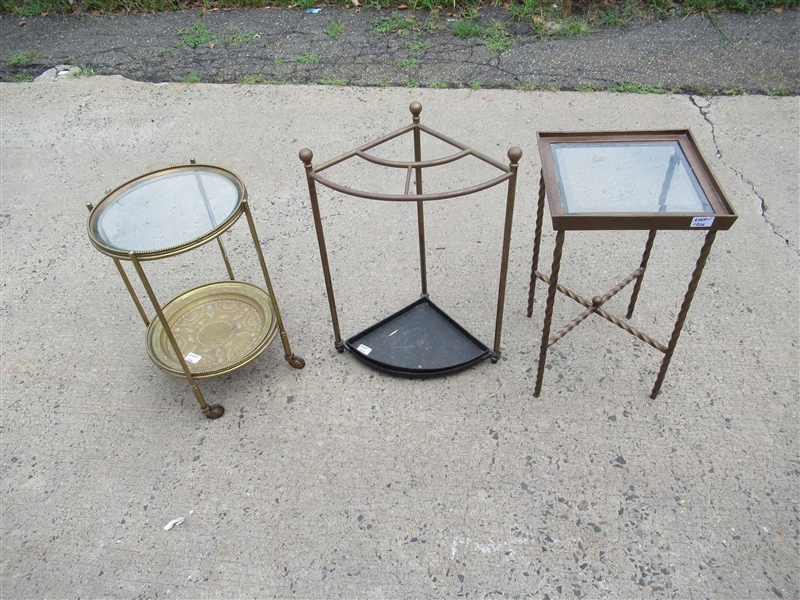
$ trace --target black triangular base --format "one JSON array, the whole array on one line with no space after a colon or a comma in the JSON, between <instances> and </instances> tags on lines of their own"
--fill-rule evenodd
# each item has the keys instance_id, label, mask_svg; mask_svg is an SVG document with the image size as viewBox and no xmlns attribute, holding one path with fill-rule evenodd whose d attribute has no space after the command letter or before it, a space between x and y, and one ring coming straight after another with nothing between
<instances>
[{"instance_id":1,"label":"black triangular base","mask_svg":"<svg viewBox=\"0 0 800 600\"><path fill-rule=\"evenodd\" d=\"M345 347L360 360L371 367L390 374L409 377L433 377L450 373L466 368L481 361L490 356L490 350L433 303L428 297L423 297L387 318L345 341Z\"/></svg>"}]
</instances>

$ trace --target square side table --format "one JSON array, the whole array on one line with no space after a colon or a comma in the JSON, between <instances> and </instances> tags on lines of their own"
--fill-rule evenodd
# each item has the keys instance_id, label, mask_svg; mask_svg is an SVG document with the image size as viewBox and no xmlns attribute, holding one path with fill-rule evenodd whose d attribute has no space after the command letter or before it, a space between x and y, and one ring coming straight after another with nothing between
<instances>
[{"instance_id":1,"label":"square side table","mask_svg":"<svg viewBox=\"0 0 800 600\"><path fill-rule=\"evenodd\" d=\"M730 229L737 217L688 130L666 131L565 133L537 133L538 144L542 165L527 316L531 317L537 278L549 285L534 397L540 394L548 349L593 313L600 316L665 354L650 398L655 398L660 390L717 231ZM668 344L664 345L602 308L604 304L628 285L634 283L626 318L632 317L657 230L695 230L707 231L705 239ZM616 286L601 296L586 299L557 282L566 230L648 230L649 234L639 267ZM548 200L556 240L550 276L538 271L545 195ZM586 308L583 312L551 337L550 332L556 290L561 292Z\"/></svg>"}]
</instances>

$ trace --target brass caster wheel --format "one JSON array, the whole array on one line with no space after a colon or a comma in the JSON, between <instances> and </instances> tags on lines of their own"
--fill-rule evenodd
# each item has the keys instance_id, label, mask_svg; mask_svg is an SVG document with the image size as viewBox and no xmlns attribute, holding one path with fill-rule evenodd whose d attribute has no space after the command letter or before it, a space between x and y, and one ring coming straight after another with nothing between
<instances>
[{"instance_id":1,"label":"brass caster wheel","mask_svg":"<svg viewBox=\"0 0 800 600\"><path fill-rule=\"evenodd\" d=\"M225 408L219 404L215 404L213 405L209 405L208 408L202 411L205 416L209 419L217 419L223 416L225 412Z\"/></svg>"},{"instance_id":2,"label":"brass caster wheel","mask_svg":"<svg viewBox=\"0 0 800 600\"><path fill-rule=\"evenodd\" d=\"M302 369L306 364L304 359L293 354L290 356L285 357L287 362L293 367L297 369Z\"/></svg>"}]
</instances>

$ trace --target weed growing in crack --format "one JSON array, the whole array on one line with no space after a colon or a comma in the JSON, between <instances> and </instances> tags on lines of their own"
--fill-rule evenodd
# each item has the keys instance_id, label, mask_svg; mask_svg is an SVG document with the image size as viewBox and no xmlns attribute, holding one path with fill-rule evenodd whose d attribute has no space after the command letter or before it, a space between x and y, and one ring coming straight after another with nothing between
<instances>
[{"instance_id":1,"label":"weed growing in crack","mask_svg":"<svg viewBox=\"0 0 800 600\"><path fill-rule=\"evenodd\" d=\"M264 82L264 79L259 75L251 75L249 76L245 76L240 79L239 83L243 85L254 85L259 84Z\"/></svg>"},{"instance_id":2,"label":"weed growing in crack","mask_svg":"<svg viewBox=\"0 0 800 600\"><path fill-rule=\"evenodd\" d=\"M37 60L40 56L37 51L28 51L26 52L15 52L8 55L3 59L9 66L25 66L30 64Z\"/></svg>"},{"instance_id":3,"label":"weed growing in crack","mask_svg":"<svg viewBox=\"0 0 800 600\"><path fill-rule=\"evenodd\" d=\"M585 92L589 92L598 91L603 88L597 84L591 83L587 83L585 84L581 84L576 87L576 91Z\"/></svg>"},{"instance_id":4,"label":"weed growing in crack","mask_svg":"<svg viewBox=\"0 0 800 600\"><path fill-rule=\"evenodd\" d=\"M371 27L372 33L382 34L395 33L407 36L411 30L415 28L416 20L413 16L405 16L398 13L392 13L390 16L384 17L374 22Z\"/></svg>"},{"instance_id":5,"label":"weed growing in crack","mask_svg":"<svg viewBox=\"0 0 800 600\"><path fill-rule=\"evenodd\" d=\"M179 31L180 42L173 43L173 49L184 45L193 49L203 44L210 42L215 38L209 27L205 22L197 21L190 26Z\"/></svg>"},{"instance_id":6,"label":"weed growing in crack","mask_svg":"<svg viewBox=\"0 0 800 600\"><path fill-rule=\"evenodd\" d=\"M430 48L430 43L427 41L417 41L408 43L408 48L411 52L415 52L427 50Z\"/></svg>"},{"instance_id":7,"label":"weed growing in crack","mask_svg":"<svg viewBox=\"0 0 800 600\"><path fill-rule=\"evenodd\" d=\"M404 68L408 67L413 68L419 67L419 60L412 58L404 58L406 59L397 60L394 64L399 67Z\"/></svg>"},{"instance_id":8,"label":"weed growing in crack","mask_svg":"<svg viewBox=\"0 0 800 600\"><path fill-rule=\"evenodd\" d=\"M476 90L476 91L481 89L481 83L478 81L470 81L468 85L472 90Z\"/></svg>"},{"instance_id":9,"label":"weed growing in crack","mask_svg":"<svg viewBox=\"0 0 800 600\"><path fill-rule=\"evenodd\" d=\"M239 34L231 33L221 36L219 40L233 46L238 47L245 43L248 43L260 35L254 31L249 31Z\"/></svg>"},{"instance_id":10,"label":"weed growing in crack","mask_svg":"<svg viewBox=\"0 0 800 600\"><path fill-rule=\"evenodd\" d=\"M315 64L319 63L319 58L315 55L308 53L302 55L293 59L296 63L297 62L304 64Z\"/></svg>"},{"instance_id":11,"label":"weed growing in crack","mask_svg":"<svg viewBox=\"0 0 800 600\"><path fill-rule=\"evenodd\" d=\"M16 74L11 77L10 81L16 83L28 83L33 82L34 79L32 75L26 71L21 72Z\"/></svg>"},{"instance_id":12,"label":"weed growing in crack","mask_svg":"<svg viewBox=\"0 0 800 600\"><path fill-rule=\"evenodd\" d=\"M404 86L407 88L416 88L420 87L420 83L413 81L411 81L410 80L405 82Z\"/></svg>"},{"instance_id":13,"label":"weed growing in crack","mask_svg":"<svg viewBox=\"0 0 800 600\"><path fill-rule=\"evenodd\" d=\"M324 78L317 81L318 85L339 86L346 86L348 82L344 79L330 79Z\"/></svg>"},{"instance_id":14,"label":"weed growing in crack","mask_svg":"<svg viewBox=\"0 0 800 600\"><path fill-rule=\"evenodd\" d=\"M672 91L664 88L647 86L624 79L615 86L607 88L606 91L610 92L623 93L650 94L666 94Z\"/></svg>"},{"instance_id":15,"label":"weed growing in crack","mask_svg":"<svg viewBox=\"0 0 800 600\"><path fill-rule=\"evenodd\" d=\"M517 84L513 86L512 87L517 90L522 91L534 91L538 88L533 84L527 83L523 83L521 84Z\"/></svg>"},{"instance_id":16,"label":"weed growing in crack","mask_svg":"<svg viewBox=\"0 0 800 600\"><path fill-rule=\"evenodd\" d=\"M441 82L434 82L427 86L433 89L445 89L449 86L445 83Z\"/></svg>"},{"instance_id":17,"label":"weed growing in crack","mask_svg":"<svg viewBox=\"0 0 800 600\"><path fill-rule=\"evenodd\" d=\"M193 84L202 82L201 81L201 77L197 75L193 74L189 74L184 77L180 80L181 82L186 83Z\"/></svg>"},{"instance_id":18,"label":"weed growing in crack","mask_svg":"<svg viewBox=\"0 0 800 600\"><path fill-rule=\"evenodd\" d=\"M70 77L91 77L95 75L94 71L90 68L86 67L80 67L79 69L70 73Z\"/></svg>"},{"instance_id":19,"label":"weed growing in crack","mask_svg":"<svg viewBox=\"0 0 800 600\"><path fill-rule=\"evenodd\" d=\"M327 28L324 31L329 37L334 38L338 37L344 33L345 27L343 23L339 22L331 22Z\"/></svg>"},{"instance_id":20,"label":"weed growing in crack","mask_svg":"<svg viewBox=\"0 0 800 600\"><path fill-rule=\"evenodd\" d=\"M484 34L486 38L484 45L491 51L502 53L513 45L516 40L508 32L502 22L498 21L493 21L486 29Z\"/></svg>"},{"instance_id":21,"label":"weed growing in crack","mask_svg":"<svg viewBox=\"0 0 800 600\"><path fill-rule=\"evenodd\" d=\"M477 16L473 14L461 19L453 23L451 27L451 31L454 36L464 39L471 37L483 36L485 32L484 28L477 23Z\"/></svg>"}]
</instances>

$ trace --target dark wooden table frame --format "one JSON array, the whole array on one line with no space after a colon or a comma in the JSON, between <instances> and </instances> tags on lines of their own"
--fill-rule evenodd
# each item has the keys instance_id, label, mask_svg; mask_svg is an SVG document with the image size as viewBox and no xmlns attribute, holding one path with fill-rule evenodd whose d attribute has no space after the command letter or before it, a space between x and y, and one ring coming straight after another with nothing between
<instances>
[{"instance_id":1,"label":"dark wooden table frame","mask_svg":"<svg viewBox=\"0 0 800 600\"><path fill-rule=\"evenodd\" d=\"M538 145L542 163L527 314L531 318L534 300L536 279L541 280L548 285L548 291L534 396L538 397L541 391L548 349L593 313L600 316L665 354L650 397L655 399L661 388L717 231L730 229L737 216L710 170L689 131L669 131L566 133L537 133ZM551 144L563 143L652 142L655 141L674 141L678 143L713 209L713 213L696 214L686 213L638 213L566 214L560 192ZM656 235L657 230L685 230L701 229L707 232L668 344L664 345L602 308L604 304L628 285L634 283L625 319L632 317ZM649 234L639 267L617 285L603 295L587 299L558 283L565 234L566 230L648 230ZM538 270L545 197L547 197L556 236L551 273L547 276ZM586 308L583 312L551 337L550 332L556 291L561 292ZM674 167L670 161L664 186L665 191L673 173ZM713 217L712 222L705 226L697 226L698 219Z\"/></svg>"}]
</instances>

